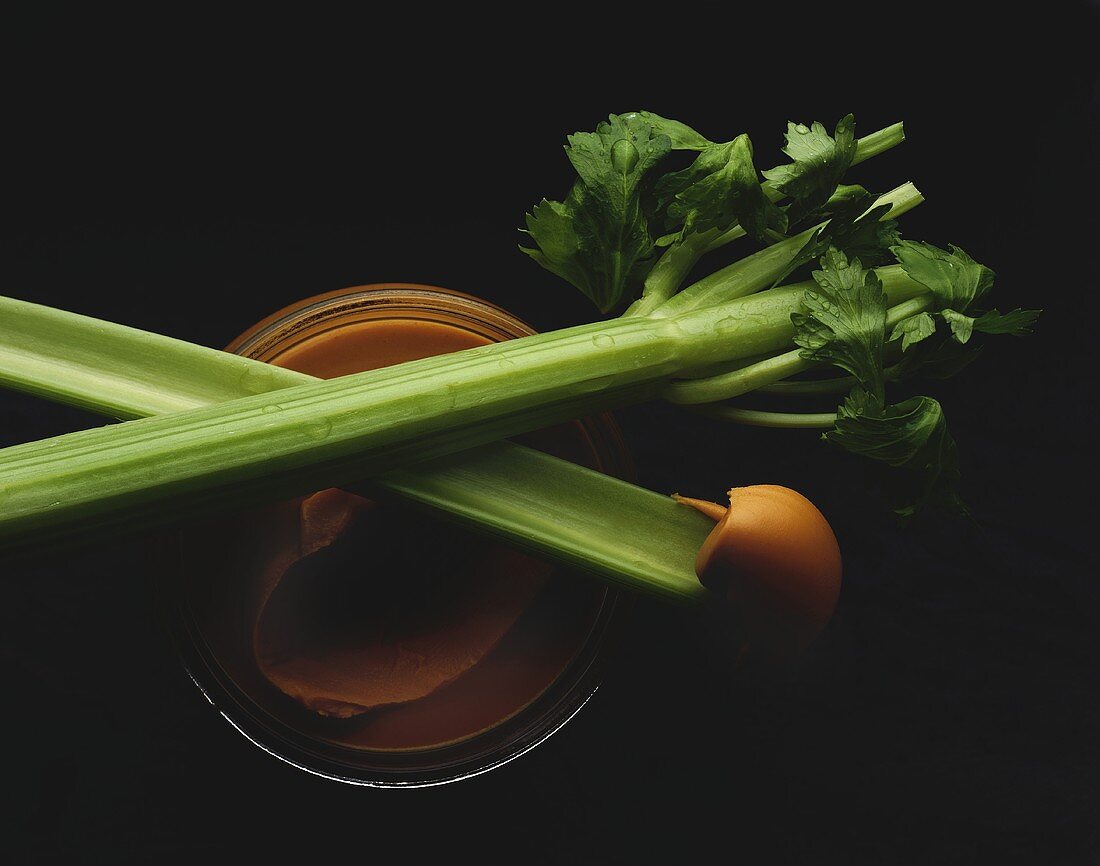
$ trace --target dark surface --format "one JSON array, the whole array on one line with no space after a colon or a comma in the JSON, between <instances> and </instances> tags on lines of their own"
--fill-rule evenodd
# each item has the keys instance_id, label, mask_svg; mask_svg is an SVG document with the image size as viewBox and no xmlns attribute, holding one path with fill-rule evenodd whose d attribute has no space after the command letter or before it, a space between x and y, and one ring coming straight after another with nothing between
<instances>
[{"instance_id":1,"label":"dark surface","mask_svg":"<svg viewBox=\"0 0 1100 866\"><path fill-rule=\"evenodd\" d=\"M621 413L644 485L718 499L730 484L788 483L814 499L833 522L845 553L845 585L835 622L798 669L785 675L736 675L720 619L639 603L617 667L588 709L548 743L508 767L461 785L410 793L349 789L287 768L248 744L207 705L180 668L154 602L155 563L134 543L3 566L0 647L5 673L4 847L23 860L219 860L229 854L370 859L389 847L405 862L709 862L708 848L725 861L753 863L1091 863L1100 861L1100 648L1094 488L1097 397L1094 372L1097 128L1095 7L1059 7L1046 17L969 32L952 21L937 37L888 21L865 47L819 49L821 63L798 63L823 37L791 36L756 72L746 57L685 69L609 58L601 74L509 57L481 75L448 67L404 79L401 64L325 60L316 64L259 37L257 58L239 56L229 77L212 78L202 45L118 54L82 43L80 22L20 34L47 47L20 66L6 94L0 277L2 292L218 347L267 312L310 293L386 279L434 283L482 295L547 330L591 317L586 300L514 250L523 211L540 197L564 195L570 172L558 147L564 133L593 126L605 112L640 106L683 119L715 137L750 131L762 166L773 163L784 121L854 114L863 133L904 118L910 142L857 172L873 188L913 178L929 200L903 223L907 236L960 245L998 271L997 305L1045 307L1039 333L1027 340L999 339L962 378L935 386L959 442L973 524L896 524L869 495L859 467L816 443L814 433L731 429L660 406ZM0 393L0 444L14 444L102 422L75 411ZM758 87L731 83L758 74Z\"/></svg>"}]
</instances>

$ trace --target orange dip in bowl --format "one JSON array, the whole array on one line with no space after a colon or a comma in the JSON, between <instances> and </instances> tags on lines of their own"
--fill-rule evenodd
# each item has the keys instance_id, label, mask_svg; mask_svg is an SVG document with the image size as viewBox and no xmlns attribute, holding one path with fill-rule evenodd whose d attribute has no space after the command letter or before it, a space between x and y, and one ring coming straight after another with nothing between
<instances>
[{"instance_id":1,"label":"orange dip in bowl","mask_svg":"<svg viewBox=\"0 0 1100 866\"><path fill-rule=\"evenodd\" d=\"M243 726L293 745L291 761L302 764L301 750L324 755L319 772L385 785L441 780L491 767L553 732L594 689L593 665L618 597L613 590L391 502L375 502L348 491L326 491L189 530L183 537L181 595L186 637L203 662L189 661L194 678L211 694L210 679L232 694L230 703L248 717ZM522 322L477 299L430 287L386 285L350 289L310 299L271 316L234 341L229 349L325 379L531 333ZM603 415L531 434L523 442L596 469L623 474L628 464L612 420Z\"/></svg>"}]
</instances>

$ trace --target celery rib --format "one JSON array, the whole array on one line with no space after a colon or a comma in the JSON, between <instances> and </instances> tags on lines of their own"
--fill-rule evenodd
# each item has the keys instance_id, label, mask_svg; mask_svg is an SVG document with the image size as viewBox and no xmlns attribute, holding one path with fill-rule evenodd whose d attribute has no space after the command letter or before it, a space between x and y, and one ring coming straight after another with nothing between
<instances>
[{"instance_id":1,"label":"celery rib","mask_svg":"<svg viewBox=\"0 0 1100 866\"><path fill-rule=\"evenodd\" d=\"M96 401L117 415L151 407L127 406L116 392L137 381L135 402L156 403L154 392L184 369L195 373L174 399L198 400L200 407L148 417L110 428L83 431L0 451L0 549L17 549L41 541L101 531L109 527L145 525L218 507L227 508L349 483L585 414L658 396L673 377L694 369L787 349L791 339L790 306L802 293L789 287L759 291L774 281L797 251L792 238L747 258L734 276L724 269L718 284L697 283L649 315L598 322L327 381L289 383L271 366L259 371L240 358L233 369L204 364L191 349L160 355L154 335L144 335L120 347L114 327L100 322L52 346L53 357L93 367L100 351L99 366L81 382L64 381L63 370L45 358L36 374L34 354L49 344L51 317L39 309L39 327L18 333L18 316L0 315L0 344L9 348L10 384L89 407ZM883 198L900 210L920 202L920 194L908 184ZM123 385L111 393L110 365Z\"/></svg>"},{"instance_id":2,"label":"celery rib","mask_svg":"<svg viewBox=\"0 0 1100 866\"><path fill-rule=\"evenodd\" d=\"M398 497L435 516L454 521L554 561L595 575L615 584L687 603L707 597L692 568L695 554L713 523L666 497L522 446L502 441L379 476L370 481L371 495ZM308 375L155 334L9 298L0 298L0 381L6 386L112 417L131 419L177 412L320 380ZM53 450L48 441L39 444L44 458Z\"/></svg>"},{"instance_id":3,"label":"celery rib","mask_svg":"<svg viewBox=\"0 0 1100 866\"><path fill-rule=\"evenodd\" d=\"M87 531L159 522L219 507L229 508L343 484L607 408L653 398L679 370L785 348L790 339L788 313L767 291L723 305L692 311L675 318L646 317L599 322L326 381L316 381L165 416L156 416L0 450L0 550L23 547L45 537L59 538ZM205 387L224 388L230 383L221 374L204 379ZM264 382L248 382L249 390L261 390Z\"/></svg>"},{"instance_id":4,"label":"celery rib","mask_svg":"<svg viewBox=\"0 0 1100 866\"><path fill-rule=\"evenodd\" d=\"M653 315L670 317L689 310L720 304L758 292L772 284L784 267L825 223L822 223L762 249L710 274L678 292L654 311ZM882 219L898 218L923 202L923 196L913 183L907 182L876 199L871 208L889 204L890 210L882 215Z\"/></svg>"},{"instance_id":5,"label":"celery rib","mask_svg":"<svg viewBox=\"0 0 1100 866\"><path fill-rule=\"evenodd\" d=\"M775 383L811 369L815 364L804 358L801 349L795 349L712 377L673 381L662 392L663 399L676 404L708 404L733 398ZM896 283L884 281L888 302L901 301L887 309L886 326L890 330L902 320L931 308L934 302L933 296L912 280L899 278ZM894 273L890 268L883 268L883 272Z\"/></svg>"},{"instance_id":6,"label":"celery rib","mask_svg":"<svg viewBox=\"0 0 1100 866\"><path fill-rule=\"evenodd\" d=\"M700 413L734 423L750 426L783 429L821 429L833 427L838 417L835 412L817 413L790 413L748 409L718 404L720 405L707 405L698 409Z\"/></svg>"}]
</instances>

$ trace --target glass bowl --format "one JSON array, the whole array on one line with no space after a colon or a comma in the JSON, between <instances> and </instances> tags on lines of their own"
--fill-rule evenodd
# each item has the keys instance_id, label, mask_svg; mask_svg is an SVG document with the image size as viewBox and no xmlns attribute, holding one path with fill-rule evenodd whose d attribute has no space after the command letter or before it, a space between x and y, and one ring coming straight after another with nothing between
<instances>
[{"instance_id":1,"label":"glass bowl","mask_svg":"<svg viewBox=\"0 0 1100 866\"><path fill-rule=\"evenodd\" d=\"M350 719L323 719L290 699L265 678L249 649L247 617L242 617L252 565L237 549L247 545L242 528L268 519L262 511L187 528L177 536L179 566L166 582L166 596L173 633L190 676L212 704L237 731L270 754L305 771L345 783L383 787L417 787L457 781L497 768L539 745L573 718L594 694L624 601L619 591L555 567L541 595L485 657L432 694L403 706L377 709ZM530 327L504 310L469 295L436 287L392 283L348 288L303 300L262 320L231 343L227 350L260 360L303 369L288 361L327 340L356 339L380 322L442 324L481 342L494 342L532 334ZM539 432L520 440L618 477L630 478L631 464L614 419L605 413ZM550 568L533 559L510 553L517 570ZM499 696L520 682L513 706ZM433 724L441 729L432 735L416 732ZM340 375L362 367L351 357L352 368L334 371Z\"/></svg>"}]
</instances>

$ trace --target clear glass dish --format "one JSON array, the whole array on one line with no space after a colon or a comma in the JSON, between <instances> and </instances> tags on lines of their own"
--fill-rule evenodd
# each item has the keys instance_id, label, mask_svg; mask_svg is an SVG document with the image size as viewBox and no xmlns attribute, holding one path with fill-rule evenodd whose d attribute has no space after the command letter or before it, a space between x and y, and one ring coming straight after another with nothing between
<instances>
[{"instance_id":1,"label":"clear glass dish","mask_svg":"<svg viewBox=\"0 0 1100 866\"><path fill-rule=\"evenodd\" d=\"M172 627L188 673L216 709L244 736L269 753L308 772L347 783L384 787L414 787L452 782L498 768L540 744L570 720L598 689L601 666L624 602L620 592L556 568L543 591L486 657L433 694L402 707L377 709L351 719L322 719L289 699L266 679L249 653L247 618L241 617L248 584L252 559L239 555L244 526L256 526L255 513L187 529L179 535L179 565L164 586ZM455 291L411 284L382 284L344 289L304 300L265 318L231 343L228 350L277 365L324 341L370 332L372 323L434 323L456 329L486 343L533 334L527 325L496 306ZM525 442L619 477L631 477L631 464L614 420L604 413L532 435ZM432 720L448 722L440 737L413 734ZM509 553L518 570L549 568L535 560ZM515 707L500 697L513 690Z\"/></svg>"}]
</instances>

